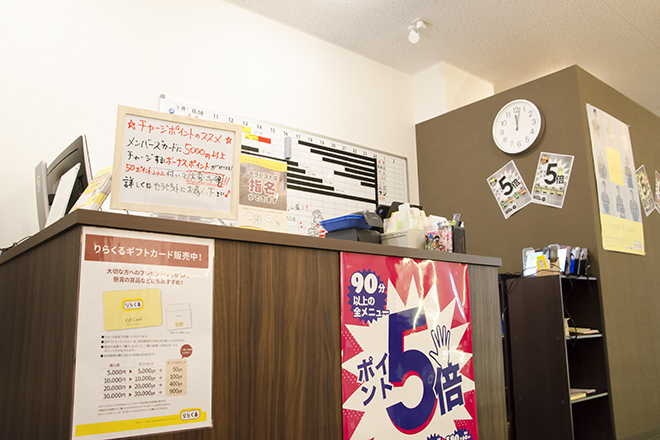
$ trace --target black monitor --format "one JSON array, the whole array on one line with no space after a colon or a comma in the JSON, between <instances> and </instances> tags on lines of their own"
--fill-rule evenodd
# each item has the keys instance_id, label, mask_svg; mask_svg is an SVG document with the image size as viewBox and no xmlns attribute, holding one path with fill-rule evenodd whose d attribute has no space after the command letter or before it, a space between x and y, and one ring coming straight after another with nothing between
<instances>
[{"instance_id":1,"label":"black monitor","mask_svg":"<svg viewBox=\"0 0 660 440\"><path fill-rule=\"evenodd\" d=\"M376 212L383 220L391 217L393 213L399 211L399 206L403 204L402 202L398 202L394 201L391 205L378 205L376 211ZM424 210L421 205L411 205L409 206L414 207L420 210Z\"/></svg>"},{"instance_id":2,"label":"black monitor","mask_svg":"<svg viewBox=\"0 0 660 440\"><path fill-rule=\"evenodd\" d=\"M35 169L35 187L37 199L37 207L39 224L39 228L43 229L46 223L61 177L68 171L78 164L80 165L66 209L66 213L69 212L82 193L87 187L92 176L88 152L86 136L82 134L67 147L47 166L45 162L40 162Z\"/></svg>"}]
</instances>

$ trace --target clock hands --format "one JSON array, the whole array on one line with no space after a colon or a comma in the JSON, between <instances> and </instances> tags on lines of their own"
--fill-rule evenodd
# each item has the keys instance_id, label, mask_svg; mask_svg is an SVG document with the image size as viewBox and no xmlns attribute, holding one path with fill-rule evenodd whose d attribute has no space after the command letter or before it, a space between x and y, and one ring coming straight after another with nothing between
<instances>
[{"instance_id":1,"label":"clock hands","mask_svg":"<svg viewBox=\"0 0 660 440\"><path fill-rule=\"evenodd\" d=\"M522 99L516 99L504 105L499 111L494 119L492 133L494 142L500 150L508 154L514 154L519 153L537 144L543 132L544 125L542 120L542 116L539 110L532 102Z\"/></svg>"}]
</instances>

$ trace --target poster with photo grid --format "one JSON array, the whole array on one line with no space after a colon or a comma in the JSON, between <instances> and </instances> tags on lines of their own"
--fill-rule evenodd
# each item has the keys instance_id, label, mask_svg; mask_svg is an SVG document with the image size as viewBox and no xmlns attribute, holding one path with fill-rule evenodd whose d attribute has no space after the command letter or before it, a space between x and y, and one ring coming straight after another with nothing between
<instances>
[{"instance_id":1,"label":"poster with photo grid","mask_svg":"<svg viewBox=\"0 0 660 440\"><path fill-rule=\"evenodd\" d=\"M378 204L390 204L394 202L408 202L407 159L345 142L295 129L258 121L209 106L171 98L161 95L159 108L161 112L237 124L243 126L242 154L285 161L287 165L287 232L300 235L321 236L325 233L319 225L319 221L365 210L375 210ZM290 159L285 159L285 152L290 148Z\"/></svg>"}]
</instances>

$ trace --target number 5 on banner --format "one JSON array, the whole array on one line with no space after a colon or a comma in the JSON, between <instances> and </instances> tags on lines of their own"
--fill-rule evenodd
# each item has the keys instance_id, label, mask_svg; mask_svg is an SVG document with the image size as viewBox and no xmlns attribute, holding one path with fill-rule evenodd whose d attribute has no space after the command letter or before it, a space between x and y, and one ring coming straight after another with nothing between
<instances>
[{"instance_id":1,"label":"number 5 on banner","mask_svg":"<svg viewBox=\"0 0 660 440\"><path fill-rule=\"evenodd\" d=\"M412 333L427 330L426 316L423 311L420 313L418 309L410 309L389 315L389 381L395 387L402 387L410 375L416 375L423 383L423 395L419 404L413 408L408 408L401 401L387 408L388 416L398 430L406 434L413 434L422 431L430 422L434 415L436 404L436 398L434 390L435 372L432 363L425 354L418 350L411 349L404 351L404 338Z\"/></svg>"}]
</instances>

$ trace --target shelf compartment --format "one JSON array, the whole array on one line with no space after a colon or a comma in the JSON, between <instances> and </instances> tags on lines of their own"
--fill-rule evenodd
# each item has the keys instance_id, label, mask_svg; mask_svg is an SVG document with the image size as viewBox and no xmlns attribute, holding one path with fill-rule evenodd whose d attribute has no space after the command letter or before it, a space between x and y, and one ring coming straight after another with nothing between
<instances>
[{"instance_id":1,"label":"shelf compartment","mask_svg":"<svg viewBox=\"0 0 660 440\"><path fill-rule=\"evenodd\" d=\"M607 393L602 393L574 402L571 406L574 430L574 440L594 440L613 439L614 437L610 415L609 400Z\"/></svg>"},{"instance_id":2,"label":"shelf compartment","mask_svg":"<svg viewBox=\"0 0 660 440\"><path fill-rule=\"evenodd\" d=\"M607 362L605 354L605 339L603 333L565 337L564 318L571 318L570 326L603 329L598 282L592 278L565 278L556 276L507 279L506 283L505 308L511 396L514 430L517 439L554 440L610 440L614 438L608 389ZM572 401L569 392L570 387L597 390L594 394Z\"/></svg>"},{"instance_id":3,"label":"shelf compartment","mask_svg":"<svg viewBox=\"0 0 660 440\"><path fill-rule=\"evenodd\" d=\"M577 404L583 402L608 396L608 392L602 392L604 393L600 393L590 394L585 397L571 401L571 405Z\"/></svg>"},{"instance_id":4,"label":"shelf compartment","mask_svg":"<svg viewBox=\"0 0 660 440\"><path fill-rule=\"evenodd\" d=\"M569 336L565 338L567 342L571 341L585 339L600 338L604 337L603 336L602 332L597 334L580 335L574 336Z\"/></svg>"}]
</instances>

